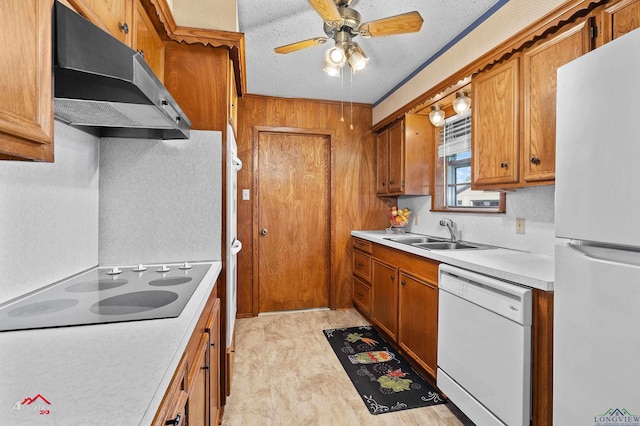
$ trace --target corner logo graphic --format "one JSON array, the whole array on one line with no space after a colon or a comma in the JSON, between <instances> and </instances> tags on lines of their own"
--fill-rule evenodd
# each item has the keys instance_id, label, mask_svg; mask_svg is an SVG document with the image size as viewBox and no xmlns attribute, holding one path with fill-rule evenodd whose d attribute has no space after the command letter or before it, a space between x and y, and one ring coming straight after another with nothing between
<instances>
[{"instance_id":1,"label":"corner logo graphic","mask_svg":"<svg viewBox=\"0 0 640 426\"><path fill-rule=\"evenodd\" d=\"M17 411L18 412L34 414L41 415L47 415L51 414L51 404L42 394L38 394L32 398L33 397L27 397L22 400L22 402L19 401L12 407L11 412Z\"/></svg>"},{"instance_id":2,"label":"corner logo graphic","mask_svg":"<svg viewBox=\"0 0 640 426\"><path fill-rule=\"evenodd\" d=\"M640 415L631 414L626 408L609 408L605 413L594 416L594 426L606 426L610 425L625 426L640 426Z\"/></svg>"}]
</instances>

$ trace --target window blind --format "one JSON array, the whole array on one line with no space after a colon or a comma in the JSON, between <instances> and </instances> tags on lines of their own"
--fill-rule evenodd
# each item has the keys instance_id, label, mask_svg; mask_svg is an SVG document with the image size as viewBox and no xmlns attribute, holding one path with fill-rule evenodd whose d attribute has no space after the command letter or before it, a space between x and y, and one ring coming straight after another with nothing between
<instances>
[{"instance_id":1,"label":"window blind","mask_svg":"<svg viewBox=\"0 0 640 426\"><path fill-rule=\"evenodd\" d=\"M457 115L445 120L445 125L440 128L438 138L438 157L444 157L464 152L471 149L471 115L470 112L462 116Z\"/></svg>"}]
</instances>

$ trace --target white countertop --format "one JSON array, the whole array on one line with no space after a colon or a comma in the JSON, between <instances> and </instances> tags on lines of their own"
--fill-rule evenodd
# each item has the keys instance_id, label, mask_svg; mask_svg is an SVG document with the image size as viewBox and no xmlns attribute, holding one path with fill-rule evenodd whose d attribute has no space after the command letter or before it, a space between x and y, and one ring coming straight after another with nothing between
<instances>
[{"instance_id":1,"label":"white countertop","mask_svg":"<svg viewBox=\"0 0 640 426\"><path fill-rule=\"evenodd\" d=\"M150 425L174 373L221 270L221 262L214 262L179 317L162 319L32 330L0 332L0 424L21 425ZM16 410L25 398L34 398L38 395L46 399L49 405L39 400L30 405L37 410ZM39 408L46 409L49 413L40 414Z\"/></svg>"},{"instance_id":2,"label":"white countertop","mask_svg":"<svg viewBox=\"0 0 640 426\"><path fill-rule=\"evenodd\" d=\"M462 268L508 281L532 288L548 291L553 291L554 277L554 258L551 256L501 248L470 250L428 250L389 240L388 238L416 235L420 234L391 234L384 231L352 231L351 235L376 243Z\"/></svg>"}]
</instances>

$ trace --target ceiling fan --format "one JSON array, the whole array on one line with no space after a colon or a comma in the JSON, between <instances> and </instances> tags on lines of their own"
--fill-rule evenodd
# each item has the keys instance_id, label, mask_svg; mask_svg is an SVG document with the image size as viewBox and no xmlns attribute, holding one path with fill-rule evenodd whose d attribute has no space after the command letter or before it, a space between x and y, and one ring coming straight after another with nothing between
<instances>
[{"instance_id":1,"label":"ceiling fan","mask_svg":"<svg viewBox=\"0 0 640 426\"><path fill-rule=\"evenodd\" d=\"M358 35L366 38L418 32L421 28L423 20L419 12L415 11L393 16L370 22L361 22L361 14L350 6L352 0L307 0L324 21L324 31L327 37L317 37L274 48L276 53L285 54L325 43L332 38L336 45L325 53L325 64L324 71L333 76L339 76L341 69L347 62L355 74L365 68L368 61L368 57L357 43L351 40Z\"/></svg>"}]
</instances>

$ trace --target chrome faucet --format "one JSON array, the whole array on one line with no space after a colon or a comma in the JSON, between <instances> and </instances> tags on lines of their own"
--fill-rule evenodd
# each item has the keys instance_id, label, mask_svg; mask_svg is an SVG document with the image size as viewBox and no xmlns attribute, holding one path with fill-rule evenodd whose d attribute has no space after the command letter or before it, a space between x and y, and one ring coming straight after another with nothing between
<instances>
[{"instance_id":1,"label":"chrome faucet","mask_svg":"<svg viewBox=\"0 0 640 426\"><path fill-rule=\"evenodd\" d=\"M452 220L448 218L444 218L438 223L442 226L446 226L450 233L451 237L451 242L455 243L456 242L458 241L457 232L457 227L456 223Z\"/></svg>"}]
</instances>

